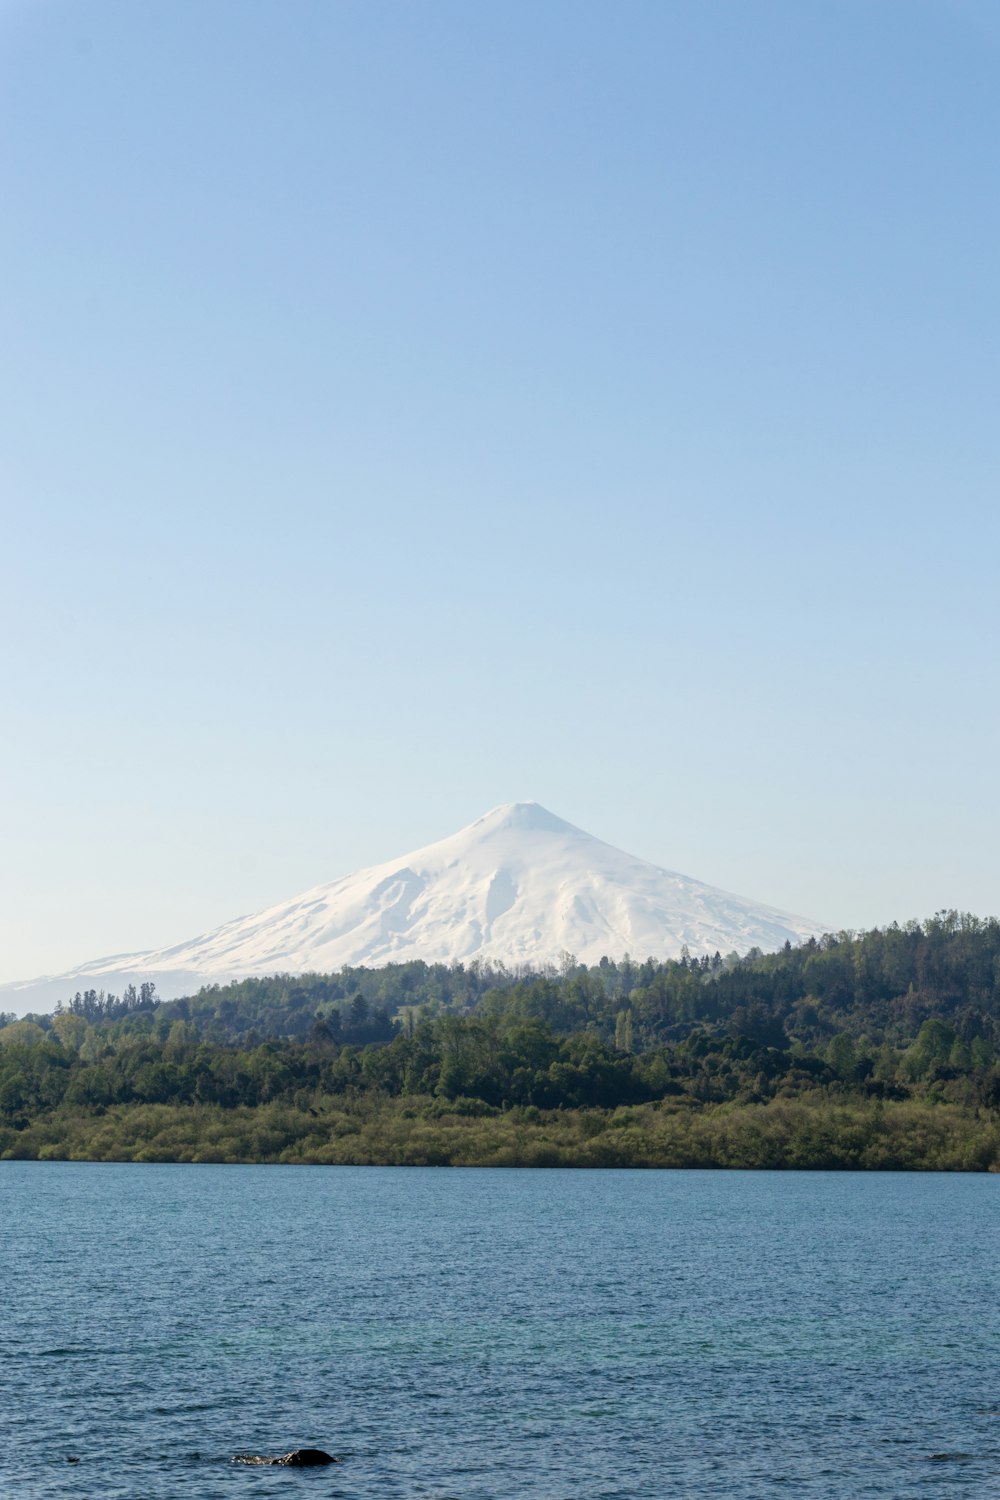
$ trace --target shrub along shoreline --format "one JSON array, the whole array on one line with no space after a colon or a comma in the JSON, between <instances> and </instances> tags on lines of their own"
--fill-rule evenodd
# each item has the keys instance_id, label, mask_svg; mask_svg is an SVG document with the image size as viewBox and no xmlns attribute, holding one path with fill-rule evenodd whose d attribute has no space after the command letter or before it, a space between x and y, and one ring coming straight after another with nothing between
<instances>
[{"instance_id":1,"label":"shrub along shoreline","mask_svg":"<svg viewBox=\"0 0 1000 1500\"><path fill-rule=\"evenodd\" d=\"M493 1167L702 1168L815 1170L1000 1171L1000 1122L994 1113L926 1101L837 1100L818 1094L757 1104L698 1107L676 1101L606 1109L540 1111L533 1107L483 1111L478 1100L456 1100L444 1109L436 1098L318 1100L305 1108L284 1103L247 1106L140 1104L114 1106L98 1115L57 1111L19 1130L0 1128L0 1158L7 1160L68 1160L101 1162Z\"/></svg>"}]
</instances>

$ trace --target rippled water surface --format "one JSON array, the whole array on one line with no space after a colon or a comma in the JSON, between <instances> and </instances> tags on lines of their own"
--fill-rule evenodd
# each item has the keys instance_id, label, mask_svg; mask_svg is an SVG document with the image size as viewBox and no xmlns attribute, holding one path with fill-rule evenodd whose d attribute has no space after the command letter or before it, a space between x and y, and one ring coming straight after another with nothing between
<instances>
[{"instance_id":1,"label":"rippled water surface","mask_svg":"<svg viewBox=\"0 0 1000 1500\"><path fill-rule=\"evenodd\" d=\"M89 1500L431 1497L440 1500L578 1500L582 1497L894 1497L1000 1496L1000 1178L983 1176L102 1165L10 1162L0 1165L0 1494L21 1497L80 1496ZM345 1456L340 1467L303 1471L232 1466L240 1450L275 1454L308 1444Z\"/></svg>"}]
</instances>

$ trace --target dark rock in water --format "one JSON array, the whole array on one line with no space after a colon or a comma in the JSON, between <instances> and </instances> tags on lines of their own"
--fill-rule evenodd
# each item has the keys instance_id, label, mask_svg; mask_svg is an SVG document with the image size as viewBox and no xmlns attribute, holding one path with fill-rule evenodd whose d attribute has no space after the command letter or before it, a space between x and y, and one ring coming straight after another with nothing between
<instances>
[{"instance_id":1,"label":"dark rock in water","mask_svg":"<svg viewBox=\"0 0 1000 1500\"><path fill-rule=\"evenodd\" d=\"M322 1450L314 1448L294 1450L283 1456L272 1457L255 1455L236 1455L232 1462L258 1466L279 1466L298 1467L317 1466L341 1462L342 1460Z\"/></svg>"}]
</instances>

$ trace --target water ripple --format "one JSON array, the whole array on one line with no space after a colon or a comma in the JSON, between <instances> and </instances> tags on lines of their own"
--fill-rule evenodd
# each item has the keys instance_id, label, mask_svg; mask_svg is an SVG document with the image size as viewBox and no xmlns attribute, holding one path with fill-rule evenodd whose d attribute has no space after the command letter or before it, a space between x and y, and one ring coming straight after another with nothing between
<instances>
[{"instance_id":1,"label":"water ripple","mask_svg":"<svg viewBox=\"0 0 1000 1500\"><path fill-rule=\"evenodd\" d=\"M998 1179L985 1176L325 1169L6 1163L0 1165L0 1273L6 1296L0 1331L0 1492L23 1499L232 1500L318 1495L366 1500L629 1500L666 1494L732 1500L978 1497L1000 1494ZM236 1452L277 1453L317 1445L346 1458L335 1472L232 1466Z\"/></svg>"}]
</instances>

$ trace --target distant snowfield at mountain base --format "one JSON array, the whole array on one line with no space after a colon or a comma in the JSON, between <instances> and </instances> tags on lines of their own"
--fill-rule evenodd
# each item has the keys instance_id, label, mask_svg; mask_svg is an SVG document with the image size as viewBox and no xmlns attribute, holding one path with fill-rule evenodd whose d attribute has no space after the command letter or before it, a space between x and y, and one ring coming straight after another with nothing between
<instances>
[{"instance_id":1,"label":"distant snowfield at mountain base","mask_svg":"<svg viewBox=\"0 0 1000 1500\"><path fill-rule=\"evenodd\" d=\"M94 960L66 974L0 986L0 1009L45 1011L80 989L103 989L120 994L125 985L151 979L164 999L192 993L203 985L278 973L331 972L347 966L375 967L414 960L453 965L478 959L511 967L537 968L560 963L567 953L586 964L630 954L634 959L678 957L685 947L693 955L779 949L787 940L796 945L827 930L820 924L726 892L628 855L553 815L535 802L500 805L456 834L400 858L314 888L259 913L231 921L199 938L167 948Z\"/></svg>"}]
</instances>

